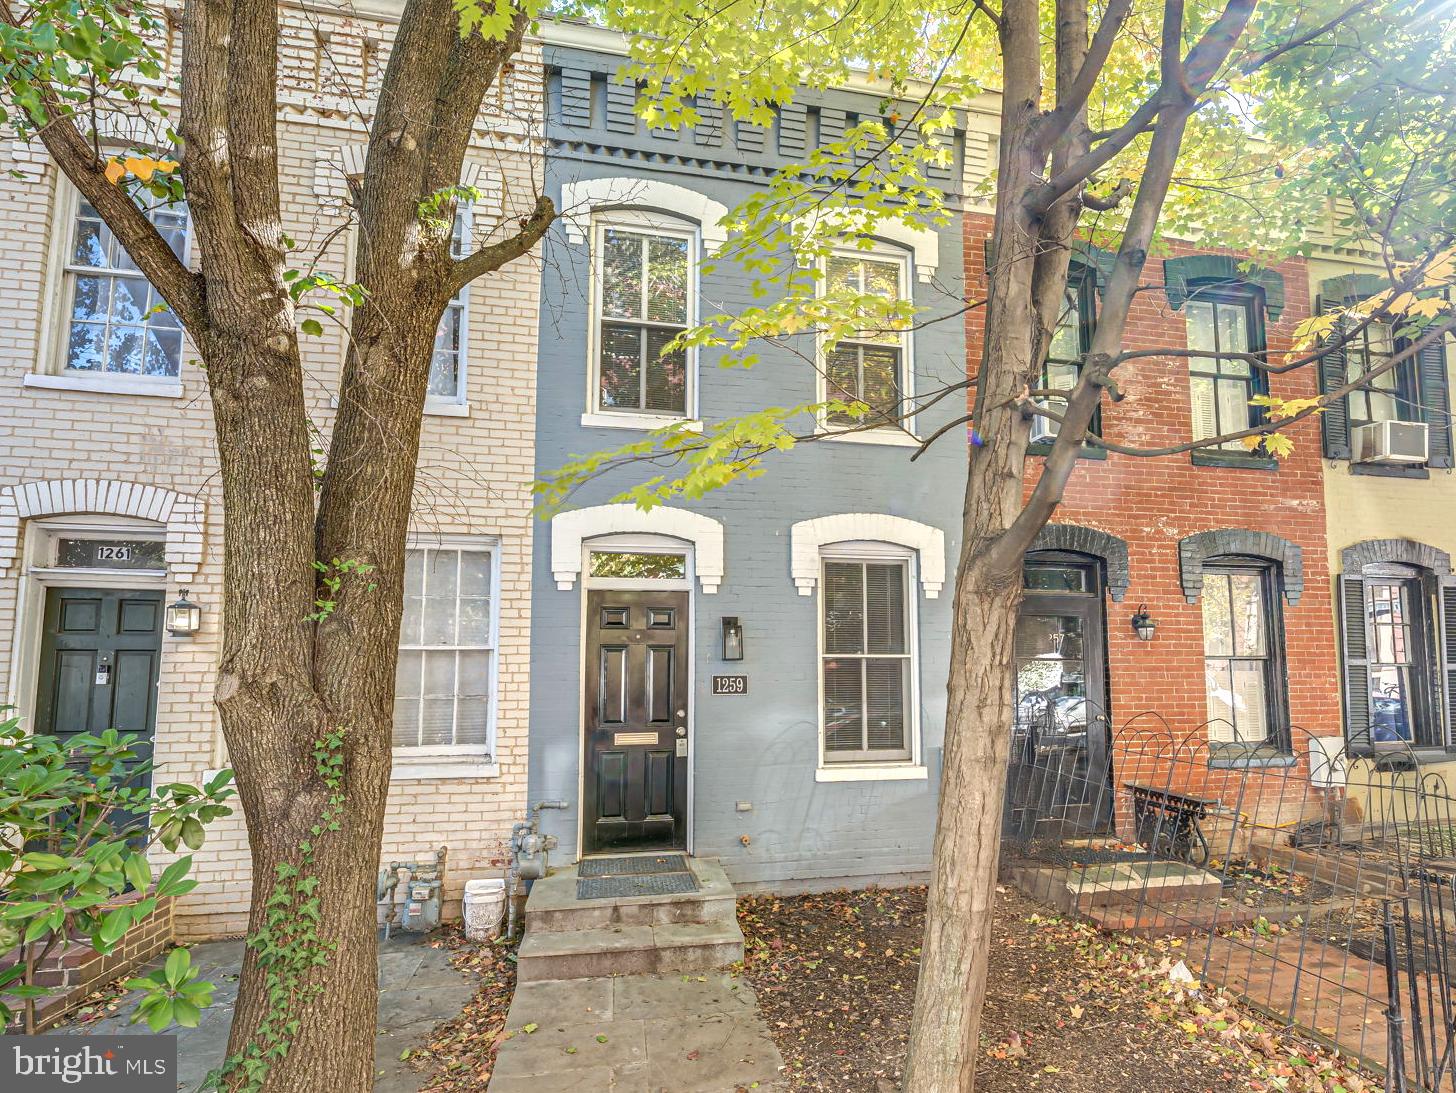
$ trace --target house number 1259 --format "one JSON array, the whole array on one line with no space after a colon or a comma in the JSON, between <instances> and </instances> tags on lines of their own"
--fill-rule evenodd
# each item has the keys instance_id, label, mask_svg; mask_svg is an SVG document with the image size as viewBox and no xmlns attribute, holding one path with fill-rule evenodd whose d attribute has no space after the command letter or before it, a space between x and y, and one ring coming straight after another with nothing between
<instances>
[{"instance_id":1,"label":"house number 1259","mask_svg":"<svg viewBox=\"0 0 1456 1093\"><path fill-rule=\"evenodd\" d=\"M713 683L712 694L717 695L741 695L748 694L747 675L716 675L711 678Z\"/></svg>"}]
</instances>

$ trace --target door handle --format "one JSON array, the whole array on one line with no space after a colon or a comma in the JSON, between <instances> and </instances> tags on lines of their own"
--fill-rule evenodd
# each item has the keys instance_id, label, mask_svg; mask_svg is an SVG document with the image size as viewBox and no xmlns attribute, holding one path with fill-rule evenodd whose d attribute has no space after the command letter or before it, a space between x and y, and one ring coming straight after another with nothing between
<instances>
[{"instance_id":1,"label":"door handle","mask_svg":"<svg viewBox=\"0 0 1456 1093\"><path fill-rule=\"evenodd\" d=\"M686 736L687 731L685 726L677 726L675 731L677 736L681 738Z\"/></svg>"}]
</instances>

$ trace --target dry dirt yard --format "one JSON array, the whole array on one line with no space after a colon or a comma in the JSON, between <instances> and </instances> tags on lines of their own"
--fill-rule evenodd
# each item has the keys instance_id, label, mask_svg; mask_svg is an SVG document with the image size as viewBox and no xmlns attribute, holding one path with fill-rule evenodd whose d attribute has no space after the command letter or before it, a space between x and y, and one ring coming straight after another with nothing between
<instances>
[{"instance_id":1,"label":"dry dirt yard","mask_svg":"<svg viewBox=\"0 0 1456 1093\"><path fill-rule=\"evenodd\" d=\"M1187 1093L1236 1090L1318 1093L1374 1093L1383 1083L1338 1054L1282 1028L1210 988L1177 985L1167 974L1181 958L1179 941L1144 942L1100 934L1084 925L1060 919L1010 888L999 895L977 1084L978 1093L1044 1090L1065 1093ZM746 973L788 1068L787 1081L792 1089L889 1093L897 1089L912 1006L924 912L924 887L780 897L740 897L738 914L747 939Z\"/></svg>"}]
</instances>

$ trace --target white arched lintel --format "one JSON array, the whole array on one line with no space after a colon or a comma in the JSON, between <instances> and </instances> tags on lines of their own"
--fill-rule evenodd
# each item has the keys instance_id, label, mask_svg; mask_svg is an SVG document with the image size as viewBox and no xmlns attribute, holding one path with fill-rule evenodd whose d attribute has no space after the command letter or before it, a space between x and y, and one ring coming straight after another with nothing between
<instances>
[{"instance_id":1,"label":"white arched lintel","mask_svg":"<svg viewBox=\"0 0 1456 1093\"><path fill-rule=\"evenodd\" d=\"M812 595L819 577L821 548L834 543L852 541L887 542L917 551L919 576L924 595L929 599L936 599L945 582L946 561L944 532L938 528L902 517L870 513L843 513L795 522L791 528L791 575L801 597Z\"/></svg>"},{"instance_id":2,"label":"white arched lintel","mask_svg":"<svg viewBox=\"0 0 1456 1093\"><path fill-rule=\"evenodd\" d=\"M939 236L934 230L923 228L894 217L881 218L865 210L855 209L823 209L806 217L805 234L816 234L825 231L851 238L881 238L902 246L912 253L917 279L922 282L930 282L937 274L939 263Z\"/></svg>"},{"instance_id":3,"label":"white arched lintel","mask_svg":"<svg viewBox=\"0 0 1456 1093\"><path fill-rule=\"evenodd\" d=\"M584 244L587 240L590 218L596 211L617 207L650 208L689 218L699 223L704 249L710 253L727 241L727 229L721 224L729 212L725 205L697 191L657 180L638 177L607 177L570 181L563 184L561 211L569 243Z\"/></svg>"},{"instance_id":4,"label":"white arched lintel","mask_svg":"<svg viewBox=\"0 0 1456 1093\"><path fill-rule=\"evenodd\" d=\"M157 486L114 480L86 479L63 479L28 482L0 489L0 572L6 572L19 554L19 526L22 519L61 515L95 513L139 518L166 525L165 555L169 570L178 582L192 581L202 561L205 504L201 498Z\"/></svg>"},{"instance_id":5,"label":"white arched lintel","mask_svg":"<svg viewBox=\"0 0 1456 1093\"><path fill-rule=\"evenodd\" d=\"M725 573L724 530L721 522L694 512L661 506L644 511L631 504L609 504L568 511L555 515L551 521L551 567L559 590L570 590L579 578L582 565L582 545L587 539L622 533L664 535L692 543L694 547L694 566L703 594L715 594Z\"/></svg>"}]
</instances>

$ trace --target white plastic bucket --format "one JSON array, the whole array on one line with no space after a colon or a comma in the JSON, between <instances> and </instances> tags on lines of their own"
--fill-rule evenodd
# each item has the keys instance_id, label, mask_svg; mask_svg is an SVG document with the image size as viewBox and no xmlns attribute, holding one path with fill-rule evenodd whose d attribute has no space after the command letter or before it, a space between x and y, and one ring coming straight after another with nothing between
<instances>
[{"instance_id":1,"label":"white plastic bucket","mask_svg":"<svg viewBox=\"0 0 1456 1093\"><path fill-rule=\"evenodd\" d=\"M464 931L468 939L478 941L490 940L498 933L505 909L505 881L498 878L469 880L465 886L463 900Z\"/></svg>"}]
</instances>

